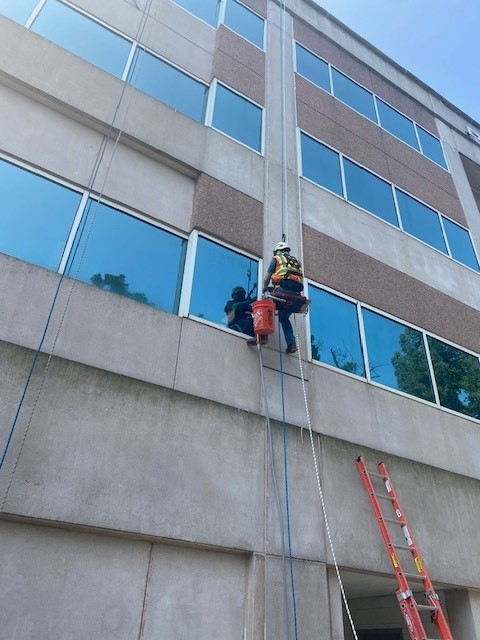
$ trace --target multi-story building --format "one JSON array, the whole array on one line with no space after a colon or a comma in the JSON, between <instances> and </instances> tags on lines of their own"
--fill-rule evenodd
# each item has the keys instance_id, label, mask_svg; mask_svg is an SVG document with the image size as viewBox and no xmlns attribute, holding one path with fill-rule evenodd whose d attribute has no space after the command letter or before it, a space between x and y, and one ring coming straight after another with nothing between
<instances>
[{"instance_id":1,"label":"multi-story building","mask_svg":"<svg viewBox=\"0 0 480 640\"><path fill-rule=\"evenodd\" d=\"M408 638L395 594L396 583L354 461L362 454L370 465L386 461L456 640L480 640L480 558L477 550L480 522L480 272L480 125L310 1L306 0L167 0L0 0L0 173L1 523L1 640L294 639ZM296 317L300 358L287 354L278 331L263 350L246 346L246 336L227 328L224 306L236 284L249 290L262 281L274 244L284 236L304 265L310 312ZM334 562L338 565L354 632L341 593Z\"/></svg>"}]
</instances>

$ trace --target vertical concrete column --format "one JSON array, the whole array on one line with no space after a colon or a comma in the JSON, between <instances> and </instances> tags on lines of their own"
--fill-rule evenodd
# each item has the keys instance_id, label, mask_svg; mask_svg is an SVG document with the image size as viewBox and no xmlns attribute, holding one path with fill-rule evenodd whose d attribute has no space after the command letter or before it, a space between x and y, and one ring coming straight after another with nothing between
<instances>
[{"instance_id":1,"label":"vertical concrete column","mask_svg":"<svg viewBox=\"0 0 480 640\"><path fill-rule=\"evenodd\" d=\"M334 569L327 569L327 581L329 602L329 606L331 626L331 636L332 640L344 640L345 636L344 632L343 615L343 608L341 590L337 575Z\"/></svg>"},{"instance_id":2,"label":"vertical concrete column","mask_svg":"<svg viewBox=\"0 0 480 640\"><path fill-rule=\"evenodd\" d=\"M480 640L480 593L472 590L462 590L449 590L445 591L445 599L449 623L453 636L457 640Z\"/></svg>"},{"instance_id":3,"label":"vertical concrete column","mask_svg":"<svg viewBox=\"0 0 480 640\"><path fill-rule=\"evenodd\" d=\"M266 162L264 196L264 249L265 265L268 266L274 245L281 240L283 231L294 255L303 260L302 231L299 191L297 150L293 27L291 15L274 2L268 2L268 32L266 54L266 90L265 157ZM305 337L303 317L298 316L300 340L303 344ZM282 217L282 200L284 214Z\"/></svg>"}]
</instances>

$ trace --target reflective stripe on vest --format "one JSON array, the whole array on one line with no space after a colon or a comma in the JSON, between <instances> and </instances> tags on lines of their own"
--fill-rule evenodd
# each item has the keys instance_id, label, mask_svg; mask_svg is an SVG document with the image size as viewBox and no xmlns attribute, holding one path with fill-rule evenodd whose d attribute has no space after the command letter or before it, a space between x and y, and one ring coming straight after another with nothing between
<instances>
[{"instance_id":1,"label":"reflective stripe on vest","mask_svg":"<svg viewBox=\"0 0 480 640\"><path fill-rule=\"evenodd\" d=\"M274 284L279 284L284 279L290 279L302 283L303 281L303 275L301 263L294 257L289 254L280 253L274 256L276 263L275 273L273 274L271 279Z\"/></svg>"}]
</instances>

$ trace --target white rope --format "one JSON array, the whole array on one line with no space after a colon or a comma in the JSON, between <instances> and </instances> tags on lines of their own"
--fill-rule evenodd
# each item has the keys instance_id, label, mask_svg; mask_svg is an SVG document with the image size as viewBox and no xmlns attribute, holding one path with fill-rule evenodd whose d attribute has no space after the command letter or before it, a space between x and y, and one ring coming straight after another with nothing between
<instances>
[{"instance_id":1,"label":"white rope","mask_svg":"<svg viewBox=\"0 0 480 640\"><path fill-rule=\"evenodd\" d=\"M336 557L329 525L324 495L320 478L319 469L315 447L310 415L303 369L303 365L300 348L298 350L298 357L306 414L309 432L315 470L318 490L321 502L322 509L327 536L342 596L343 601L355 640L359 640L357 635L345 592ZM299 346L298 328L295 314L294 316L295 335L297 344Z\"/></svg>"},{"instance_id":2,"label":"white rope","mask_svg":"<svg viewBox=\"0 0 480 640\"><path fill-rule=\"evenodd\" d=\"M280 84L281 92L281 110L282 132L281 138L282 158L282 183L281 206L281 213L282 241L285 241L288 236L288 225L286 212L288 192L287 179L287 164L286 141L286 92L285 88L286 84L285 52L286 46L286 8L284 0L282 2L281 27L280 33L281 43L281 80Z\"/></svg>"}]
</instances>

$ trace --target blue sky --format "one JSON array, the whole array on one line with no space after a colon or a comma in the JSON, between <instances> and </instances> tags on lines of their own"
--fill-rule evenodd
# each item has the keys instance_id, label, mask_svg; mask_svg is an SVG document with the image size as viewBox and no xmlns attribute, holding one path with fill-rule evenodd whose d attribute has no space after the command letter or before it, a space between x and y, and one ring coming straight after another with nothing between
<instances>
[{"instance_id":1,"label":"blue sky","mask_svg":"<svg viewBox=\"0 0 480 640\"><path fill-rule=\"evenodd\" d=\"M455 105L480 123L480 0L316 0L319 5Z\"/></svg>"}]
</instances>

